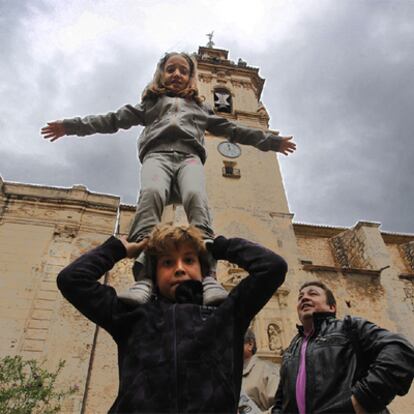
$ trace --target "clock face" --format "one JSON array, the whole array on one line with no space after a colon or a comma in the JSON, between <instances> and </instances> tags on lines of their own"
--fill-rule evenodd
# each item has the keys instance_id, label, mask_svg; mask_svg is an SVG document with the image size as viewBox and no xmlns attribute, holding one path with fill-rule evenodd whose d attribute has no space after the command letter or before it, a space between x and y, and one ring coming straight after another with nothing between
<instances>
[{"instance_id":1,"label":"clock face","mask_svg":"<svg viewBox=\"0 0 414 414\"><path fill-rule=\"evenodd\" d=\"M219 152L224 156L230 158L236 158L240 156L241 154L241 150L240 146L234 143L232 143L228 141L223 141L217 147Z\"/></svg>"}]
</instances>

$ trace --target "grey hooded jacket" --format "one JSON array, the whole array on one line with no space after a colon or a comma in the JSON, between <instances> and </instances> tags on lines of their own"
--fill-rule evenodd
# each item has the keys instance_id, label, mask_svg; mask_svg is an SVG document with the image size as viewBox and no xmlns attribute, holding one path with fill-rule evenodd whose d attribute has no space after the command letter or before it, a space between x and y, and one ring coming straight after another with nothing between
<instances>
[{"instance_id":1,"label":"grey hooded jacket","mask_svg":"<svg viewBox=\"0 0 414 414\"><path fill-rule=\"evenodd\" d=\"M128 129L135 125L141 125L145 127L138 141L138 150L139 158L142 162L147 153L157 151L175 151L194 154L198 155L204 164L206 157L206 151L204 147L204 134L206 130L214 135L226 137L231 141L253 146L263 151L278 151L280 146L281 138L273 133L267 132L254 128L250 128L228 120L220 116L214 114L213 110L206 105L198 105L195 101L175 96L164 95L155 99L147 99L135 106L126 105L114 112L110 112L105 115L93 115L81 118L64 119L63 124L67 135L74 135L83 136L98 133L113 133L121 129Z\"/></svg>"}]
</instances>

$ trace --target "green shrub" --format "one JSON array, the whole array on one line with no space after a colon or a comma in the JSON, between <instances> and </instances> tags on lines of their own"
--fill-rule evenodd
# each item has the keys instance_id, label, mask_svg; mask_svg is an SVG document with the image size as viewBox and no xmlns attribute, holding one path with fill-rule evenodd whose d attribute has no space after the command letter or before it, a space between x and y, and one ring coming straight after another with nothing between
<instances>
[{"instance_id":1,"label":"green shrub","mask_svg":"<svg viewBox=\"0 0 414 414\"><path fill-rule=\"evenodd\" d=\"M36 360L23 360L22 356L7 357L0 359L0 414L47 414L58 413L61 408L61 404L64 398L76 392L77 386L64 390L56 390L55 386L56 379L66 362L60 361L58 366L55 372L50 372L40 366Z\"/></svg>"}]
</instances>

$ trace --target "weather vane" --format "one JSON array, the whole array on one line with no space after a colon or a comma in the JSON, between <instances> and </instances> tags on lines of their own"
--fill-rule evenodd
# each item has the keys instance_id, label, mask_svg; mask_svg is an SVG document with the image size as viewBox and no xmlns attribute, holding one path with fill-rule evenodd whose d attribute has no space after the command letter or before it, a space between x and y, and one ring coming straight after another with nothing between
<instances>
[{"instance_id":1,"label":"weather vane","mask_svg":"<svg viewBox=\"0 0 414 414\"><path fill-rule=\"evenodd\" d=\"M206 35L209 39L208 43L207 43L206 47L211 48L215 47L214 46L214 42L212 40L214 33L214 31L213 31L210 33L206 34Z\"/></svg>"}]
</instances>

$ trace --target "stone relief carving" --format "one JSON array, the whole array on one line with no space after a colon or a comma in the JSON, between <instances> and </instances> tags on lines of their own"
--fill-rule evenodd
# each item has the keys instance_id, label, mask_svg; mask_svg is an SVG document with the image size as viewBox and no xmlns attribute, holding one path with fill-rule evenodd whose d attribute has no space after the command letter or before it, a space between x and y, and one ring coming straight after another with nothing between
<instances>
[{"instance_id":1,"label":"stone relief carving","mask_svg":"<svg viewBox=\"0 0 414 414\"><path fill-rule=\"evenodd\" d=\"M212 81L213 77L212 75L208 74L199 74L199 80L202 82L206 83L210 83Z\"/></svg>"},{"instance_id":2,"label":"stone relief carving","mask_svg":"<svg viewBox=\"0 0 414 414\"><path fill-rule=\"evenodd\" d=\"M260 115L264 117L268 120L270 119L269 113L267 112L266 108L260 100L259 105L257 111Z\"/></svg>"},{"instance_id":3,"label":"stone relief carving","mask_svg":"<svg viewBox=\"0 0 414 414\"><path fill-rule=\"evenodd\" d=\"M404 258L408 263L412 271L413 270L414 272L414 240L410 242L406 243L399 246Z\"/></svg>"},{"instance_id":4,"label":"stone relief carving","mask_svg":"<svg viewBox=\"0 0 414 414\"><path fill-rule=\"evenodd\" d=\"M345 241L347 232L344 232L337 236L330 238L330 242L334 250L334 254L336 259L340 265L342 267L347 268L351 267L348 259L347 244Z\"/></svg>"},{"instance_id":5,"label":"stone relief carving","mask_svg":"<svg viewBox=\"0 0 414 414\"><path fill-rule=\"evenodd\" d=\"M404 300L408 305L413 313L414 313L414 281L410 280L405 280L404 283L405 283L405 287L403 288L405 297Z\"/></svg>"},{"instance_id":6,"label":"stone relief carving","mask_svg":"<svg viewBox=\"0 0 414 414\"><path fill-rule=\"evenodd\" d=\"M268 344L269 350L276 352L279 356L281 354L283 347L282 348L281 333L281 329L278 324L274 323L270 323L267 328Z\"/></svg>"},{"instance_id":7,"label":"stone relief carving","mask_svg":"<svg viewBox=\"0 0 414 414\"><path fill-rule=\"evenodd\" d=\"M79 231L79 227L70 226L66 225L57 225L55 228L53 235L55 239L72 239L76 237Z\"/></svg>"},{"instance_id":8,"label":"stone relief carving","mask_svg":"<svg viewBox=\"0 0 414 414\"><path fill-rule=\"evenodd\" d=\"M241 280L248 276L248 274L244 269L240 268L236 265L231 263L227 263L225 264L226 268L223 280L223 285L231 287L233 287L239 284Z\"/></svg>"},{"instance_id":9,"label":"stone relief carving","mask_svg":"<svg viewBox=\"0 0 414 414\"><path fill-rule=\"evenodd\" d=\"M248 272L234 264L227 262L220 264L219 270L220 280L223 285L231 288L237 286L244 278L248 276ZM278 304L280 309L288 307L287 299L289 294L289 290L282 287L277 290L274 295L276 296Z\"/></svg>"},{"instance_id":10,"label":"stone relief carving","mask_svg":"<svg viewBox=\"0 0 414 414\"><path fill-rule=\"evenodd\" d=\"M231 79L231 85L237 88L252 89L253 89L251 82L247 81L240 80L236 79Z\"/></svg>"},{"instance_id":11,"label":"stone relief carving","mask_svg":"<svg viewBox=\"0 0 414 414\"><path fill-rule=\"evenodd\" d=\"M289 291L288 289L280 288L276 291L276 295L278 302L280 310L288 307L288 299Z\"/></svg>"},{"instance_id":12,"label":"stone relief carving","mask_svg":"<svg viewBox=\"0 0 414 414\"><path fill-rule=\"evenodd\" d=\"M330 242L334 252L335 257L339 265L343 268L350 268L371 269L373 268L365 257L365 245L357 236L353 230L347 230L331 238Z\"/></svg>"}]
</instances>

